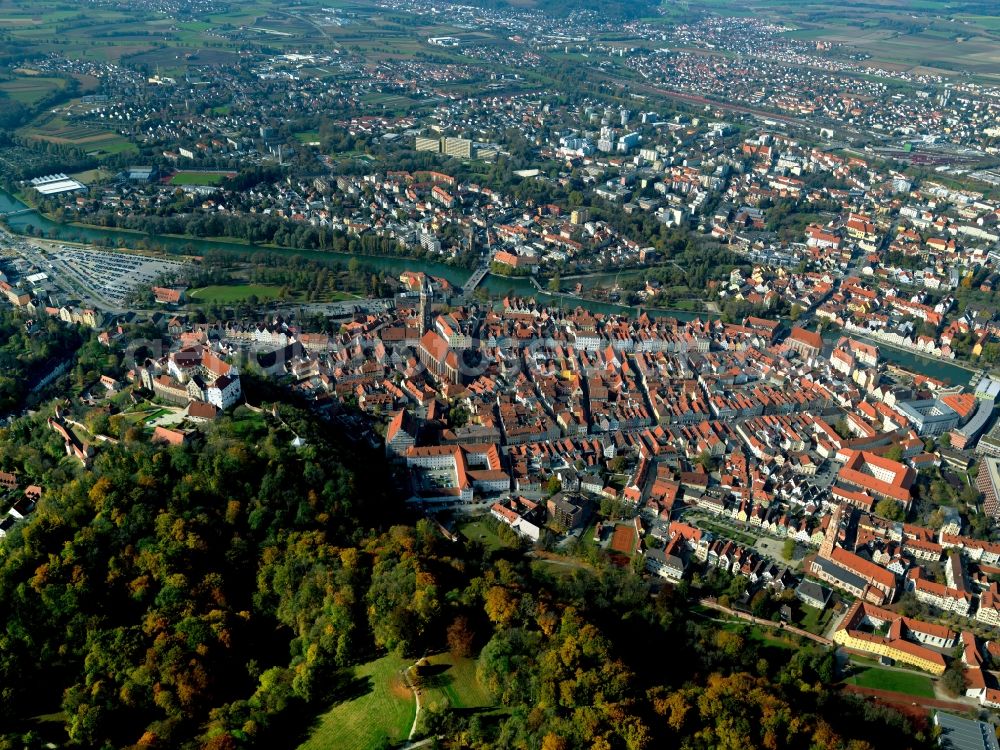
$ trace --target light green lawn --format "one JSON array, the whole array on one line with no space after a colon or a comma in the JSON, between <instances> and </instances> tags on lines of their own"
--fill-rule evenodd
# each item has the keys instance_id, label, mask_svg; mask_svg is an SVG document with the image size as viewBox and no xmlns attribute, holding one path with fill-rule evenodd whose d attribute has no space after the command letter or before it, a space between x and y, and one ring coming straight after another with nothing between
<instances>
[{"instance_id":1,"label":"light green lawn","mask_svg":"<svg viewBox=\"0 0 1000 750\"><path fill-rule=\"evenodd\" d=\"M929 677L911 673L870 667L862 670L847 679L848 683L862 687L897 692L919 697L930 698L934 697L933 685Z\"/></svg>"},{"instance_id":2,"label":"light green lawn","mask_svg":"<svg viewBox=\"0 0 1000 750\"><path fill-rule=\"evenodd\" d=\"M497 534L487 522L486 517L481 519L458 525L458 532L467 539L481 543L486 550L493 551L504 548L508 546Z\"/></svg>"},{"instance_id":3,"label":"light green lawn","mask_svg":"<svg viewBox=\"0 0 1000 750\"><path fill-rule=\"evenodd\" d=\"M401 671L408 666L407 660L391 654L359 666L355 671L355 676L364 682L358 697L337 704L318 718L309 738L299 746L299 750L370 750L382 746L385 741L398 742L407 738L415 716L415 699L401 678Z\"/></svg>"},{"instance_id":4,"label":"light green lawn","mask_svg":"<svg viewBox=\"0 0 1000 750\"><path fill-rule=\"evenodd\" d=\"M178 185L213 186L221 184L227 175L223 173L213 172L182 172L175 173L171 180L171 184Z\"/></svg>"},{"instance_id":5,"label":"light green lawn","mask_svg":"<svg viewBox=\"0 0 1000 750\"><path fill-rule=\"evenodd\" d=\"M260 301L278 296L279 287L274 286L246 284L248 285L215 285L203 287L189 292L188 295L191 300L201 303L233 303L247 300L251 296L256 296Z\"/></svg>"},{"instance_id":6,"label":"light green lawn","mask_svg":"<svg viewBox=\"0 0 1000 750\"><path fill-rule=\"evenodd\" d=\"M480 684L476 675L476 659L456 657L447 652L428 657L429 667L430 676L425 678L422 685L424 692L422 699L429 705L446 702L453 708L480 708L493 705L489 695Z\"/></svg>"}]
</instances>

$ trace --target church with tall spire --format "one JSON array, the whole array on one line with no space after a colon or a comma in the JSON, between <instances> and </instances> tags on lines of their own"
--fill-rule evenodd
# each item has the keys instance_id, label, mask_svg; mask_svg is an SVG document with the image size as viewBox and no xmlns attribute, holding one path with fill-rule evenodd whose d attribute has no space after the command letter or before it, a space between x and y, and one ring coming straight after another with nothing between
<instances>
[{"instance_id":1,"label":"church with tall spire","mask_svg":"<svg viewBox=\"0 0 1000 750\"><path fill-rule=\"evenodd\" d=\"M421 335L432 329L432 316L433 292L428 275L424 275L421 286L419 296L419 307L420 329Z\"/></svg>"}]
</instances>

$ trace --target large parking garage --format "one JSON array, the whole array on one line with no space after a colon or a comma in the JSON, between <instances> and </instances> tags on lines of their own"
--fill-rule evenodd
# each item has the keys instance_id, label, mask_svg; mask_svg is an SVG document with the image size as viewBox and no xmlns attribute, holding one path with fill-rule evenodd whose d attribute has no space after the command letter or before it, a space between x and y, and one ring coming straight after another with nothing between
<instances>
[{"instance_id":1,"label":"large parking garage","mask_svg":"<svg viewBox=\"0 0 1000 750\"><path fill-rule=\"evenodd\" d=\"M61 266L78 277L81 282L107 301L119 306L123 305L127 296L137 288L147 287L162 279L172 277L185 268L186 264L178 261L112 251L82 248L60 245L49 252L49 260L57 271Z\"/></svg>"}]
</instances>

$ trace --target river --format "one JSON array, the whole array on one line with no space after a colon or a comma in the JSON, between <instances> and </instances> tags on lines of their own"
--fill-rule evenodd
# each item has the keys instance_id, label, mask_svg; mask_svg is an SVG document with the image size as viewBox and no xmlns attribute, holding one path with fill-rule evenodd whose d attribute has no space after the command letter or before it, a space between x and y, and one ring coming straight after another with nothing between
<instances>
[{"instance_id":1,"label":"river","mask_svg":"<svg viewBox=\"0 0 1000 750\"><path fill-rule=\"evenodd\" d=\"M238 241L227 241L148 234L115 229L57 223L34 211L6 218L7 225L14 231L25 235L36 229L44 236L70 242L103 242L109 239L125 246L136 246L140 240L149 248L177 254L203 254L208 251L237 254L252 251L292 255L319 261L335 261L345 264L353 258L378 271L397 276L405 270L421 271L447 280L456 287L462 286L471 274L469 270L434 261L392 256L357 255L341 252L258 246ZM512 292L515 296L545 298L551 302L584 307L594 312L609 313L634 313L635 309L627 306L580 299L570 295L555 295L537 290L528 279L488 275L480 286L496 298ZM0 213L21 211L29 207L0 189ZM674 317L681 320L691 320L699 316L696 312L649 310L650 315ZM607 274L607 281L613 280L616 274ZM717 317L702 312L701 317Z\"/></svg>"},{"instance_id":2,"label":"river","mask_svg":"<svg viewBox=\"0 0 1000 750\"><path fill-rule=\"evenodd\" d=\"M856 340L860 340L873 345L878 346L882 359L905 370L945 381L953 385L967 386L974 375L974 371L940 358L931 358L904 349L891 346L872 338L844 332L838 332L825 335L824 339L829 342L834 342L842 336L847 335Z\"/></svg>"},{"instance_id":3,"label":"river","mask_svg":"<svg viewBox=\"0 0 1000 750\"><path fill-rule=\"evenodd\" d=\"M419 271L444 278L457 287L462 285L471 274L468 270L432 261L390 256L359 256L340 252L254 246L246 243L145 234L118 230L56 223L34 211L6 218L8 226L15 232L26 234L37 228L44 236L72 242L121 241L125 246L134 245L141 239L151 249L160 249L166 252L199 254L211 251L234 254L255 251L293 255L320 261L336 260L345 264L354 257L374 269L396 275L406 270ZM502 296L510 292L518 296L544 298L551 303L574 307L579 306L598 313L636 313L636 308L582 299L567 295L556 295L536 290L529 280L524 278L509 278L487 275L481 286L493 296ZM943 360L924 357L907 351L880 345L883 358L892 364L955 384L968 385L973 372ZM648 309L648 313L653 317L668 316L683 320L716 316L704 313ZM10 194L0 190L0 213L20 211L29 208ZM617 274L606 274L610 282ZM835 340L838 336L830 336L828 340Z\"/></svg>"}]
</instances>

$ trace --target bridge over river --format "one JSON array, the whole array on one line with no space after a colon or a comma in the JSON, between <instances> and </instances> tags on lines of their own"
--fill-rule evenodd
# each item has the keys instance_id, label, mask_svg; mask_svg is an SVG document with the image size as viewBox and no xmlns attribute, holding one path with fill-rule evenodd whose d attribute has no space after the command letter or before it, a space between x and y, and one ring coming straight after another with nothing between
<instances>
[{"instance_id":1,"label":"bridge over river","mask_svg":"<svg viewBox=\"0 0 1000 750\"><path fill-rule=\"evenodd\" d=\"M489 273L489 263L487 259L480 265L469 279L465 283L462 288L462 294L467 295L474 291L483 280Z\"/></svg>"}]
</instances>

